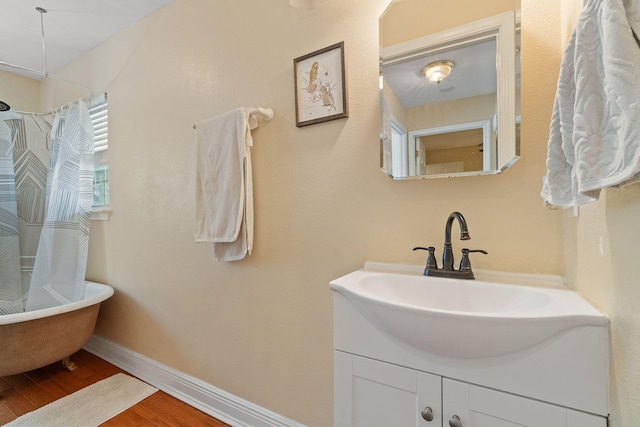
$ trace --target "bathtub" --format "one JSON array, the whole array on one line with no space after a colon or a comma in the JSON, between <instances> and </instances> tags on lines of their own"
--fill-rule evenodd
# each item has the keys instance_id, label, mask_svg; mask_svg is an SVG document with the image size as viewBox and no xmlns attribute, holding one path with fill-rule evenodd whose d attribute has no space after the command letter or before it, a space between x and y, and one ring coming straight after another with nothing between
<instances>
[{"instance_id":1,"label":"bathtub","mask_svg":"<svg viewBox=\"0 0 640 427\"><path fill-rule=\"evenodd\" d=\"M81 301L55 307L28 312L5 315L0 315L0 377L26 372L64 359L68 364L68 357L80 349L93 333L101 302L112 296L114 292L111 286L87 281L86 297ZM73 370L73 364L64 365Z\"/></svg>"}]
</instances>

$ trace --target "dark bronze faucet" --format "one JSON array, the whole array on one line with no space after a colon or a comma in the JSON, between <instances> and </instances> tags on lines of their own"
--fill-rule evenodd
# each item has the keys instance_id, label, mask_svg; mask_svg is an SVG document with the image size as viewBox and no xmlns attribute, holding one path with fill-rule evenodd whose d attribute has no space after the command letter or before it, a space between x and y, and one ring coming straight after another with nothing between
<instances>
[{"instance_id":1,"label":"dark bronze faucet","mask_svg":"<svg viewBox=\"0 0 640 427\"><path fill-rule=\"evenodd\" d=\"M459 220L461 240L469 240L470 238L465 218L460 212L452 212L447 219L445 230L444 248L442 262L442 269L438 269L437 262L435 256L435 248L431 246L427 248L423 247L416 247L412 250L427 250L429 253L424 274L425 276L443 277L465 279L475 279L469 258L469 253L476 252L487 254L485 250L472 250L465 248L462 249L462 257L458 271L454 269L454 259L451 238L451 231L454 220Z\"/></svg>"}]
</instances>

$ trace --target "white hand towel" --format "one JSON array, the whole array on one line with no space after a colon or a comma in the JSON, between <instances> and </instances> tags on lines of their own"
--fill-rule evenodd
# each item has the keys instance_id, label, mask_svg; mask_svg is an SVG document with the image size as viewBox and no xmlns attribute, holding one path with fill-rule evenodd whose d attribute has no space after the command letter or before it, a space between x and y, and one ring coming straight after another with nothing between
<instances>
[{"instance_id":1,"label":"white hand towel","mask_svg":"<svg viewBox=\"0 0 640 427\"><path fill-rule=\"evenodd\" d=\"M196 215L194 235L196 242L214 242L214 258L218 261L232 261L239 260L251 253L253 237L253 199L250 148L252 144L251 130L258 126L257 120L249 114L249 109L239 108L216 117L196 124L197 152L196 175Z\"/></svg>"},{"instance_id":2,"label":"white hand towel","mask_svg":"<svg viewBox=\"0 0 640 427\"><path fill-rule=\"evenodd\" d=\"M628 185L640 180L640 49L631 28L638 28L638 7L636 1L622 0L589 0L580 16L563 57L551 124L547 163L547 174L544 179L541 195L547 204L563 207L577 206L598 200L601 188Z\"/></svg>"}]
</instances>

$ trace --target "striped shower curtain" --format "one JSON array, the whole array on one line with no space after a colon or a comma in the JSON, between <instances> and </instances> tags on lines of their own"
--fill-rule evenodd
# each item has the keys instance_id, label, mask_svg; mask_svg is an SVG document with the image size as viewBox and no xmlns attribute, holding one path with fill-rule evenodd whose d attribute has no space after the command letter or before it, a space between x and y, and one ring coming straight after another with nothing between
<instances>
[{"instance_id":1,"label":"striped shower curtain","mask_svg":"<svg viewBox=\"0 0 640 427\"><path fill-rule=\"evenodd\" d=\"M15 124L19 122L20 117L11 113L0 113L2 120L0 120L0 315L19 312L23 310L25 293L22 288L20 274L19 240L15 182L15 177L13 165L13 149L16 137Z\"/></svg>"},{"instance_id":2,"label":"striped shower curtain","mask_svg":"<svg viewBox=\"0 0 640 427\"><path fill-rule=\"evenodd\" d=\"M40 236L26 307L27 311L50 307L83 299L85 292L85 280L93 190L94 150L94 132L87 106L83 101L79 101L57 115L54 120L50 138L51 154L46 189L46 201L44 222Z\"/></svg>"},{"instance_id":3,"label":"striped shower curtain","mask_svg":"<svg viewBox=\"0 0 640 427\"><path fill-rule=\"evenodd\" d=\"M55 116L19 115L0 117L0 315L54 306L81 299L84 295L84 278L86 268L93 187L93 169L94 135L86 104L81 100Z\"/></svg>"},{"instance_id":4,"label":"striped shower curtain","mask_svg":"<svg viewBox=\"0 0 640 427\"><path fill-rule=\"evenodd\" d=\"M0 114L0 314L18 313L24 311L38 245L38 241L44 220L44 213L47 171L50 157L49 146L49 138L54 116L20 115L9 111Z\"/></svg>"}]
</instances>

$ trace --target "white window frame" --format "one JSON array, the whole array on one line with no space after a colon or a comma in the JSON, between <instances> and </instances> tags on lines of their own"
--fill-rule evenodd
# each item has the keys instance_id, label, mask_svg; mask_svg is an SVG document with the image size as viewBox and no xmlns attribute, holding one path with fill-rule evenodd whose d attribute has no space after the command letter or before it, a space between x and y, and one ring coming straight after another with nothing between
<instances>
[{"instance_id":1,"label":"white window frame","mask_svg":"<svg viewBox=\"0 0 640 427\"><path fill-rule=\"evenodd\" d=\"M108 149L108 103L106 93L101 95L94 97L89 108L89 113L95 133L95 153L106 152ZM96 205L92 207L92 220L109 220L111 212L109 204L108 203L103 205Z\"/></svg>"}]
</instances>

